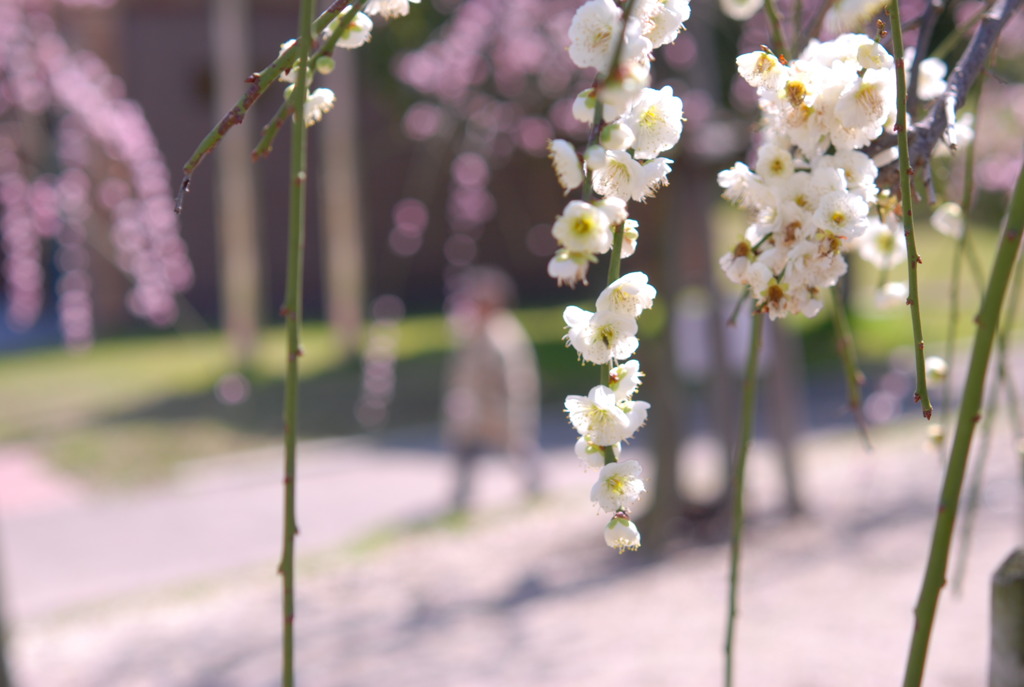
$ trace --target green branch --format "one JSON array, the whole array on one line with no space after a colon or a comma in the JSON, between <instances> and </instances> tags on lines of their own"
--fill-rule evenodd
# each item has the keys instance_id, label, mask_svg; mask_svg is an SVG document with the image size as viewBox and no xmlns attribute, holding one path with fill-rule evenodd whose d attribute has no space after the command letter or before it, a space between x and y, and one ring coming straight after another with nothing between
<instances>
[{"instance_id":1,"label":"green branch","mask_svg":"<svg viewBox=\"0 0 1024 687\"><path fill-rule=\"evenodd\" d=\"M183 208L184 198L189 189L193 173L201 163L216 147L230 129L241 123L255 102L264 94L283 72L294 64L300 55L300 46L297 42L261 71L250 75L245 81L250 85L234 106L203 139L183 167L183 176L176 199L175 211L180 214ZM349 4L344 0L335 0L326 10L299 30L300 35L312 24L312 33L319 35L329 24ZM365 0L360 0L354 3L353 11L345 16L354 15L355 7L365 5ZM306 41L306 56L312 45L312 41Z\"/></svg>"},{"instance_id":2,"label":"green branch","mask_svg":"<svg viewBox=\"0 0 1024 687\"><path fill-rule=\"evenodd\" d=\"M988 286L977 321L977 327L955 435L940 498L928 561L915 613L915 625L904 680L904 687L920 687L929 640L940 591L945 584L950 545L973 432L980 416L986 373L993 343L999 328L1001 310L1019 250L1024 222L1024 169L1017 182L999 244Z\"/></svg>"},{"instance_id":3,"label":"green branch","mask_svg":"<svg viewBox=\"0 0 1024 687\"><path fill-rule=\"evenodd\" d=\"M737 602L739 582L739 567L742 529L744 513L743 502L744 479L747 455L752 433L756 402L757 371L762 335L764 315L755 312L752 317L752 325L748 359L744 379L742 409L739 440L733 470L731 490L732 494L732 510L731 519L729 597L725 649L725 687L732 687L733 681L735 619L737 615Z\"/></svg>"},{"instance_id":4,"label":"green branch","mask_svg":"<svg viewBox=\"0 0 1024 687\"><path fill-rule=\"evenodd\" d=\"M900 187L903 221L908 261L908 272L909 292L907 301L910 306L914 343L917 381L914 400L921 403L922 413L926 419L931 419L932 407L928 395L925 373L924 339L920 311L920 301L917 271L922 261L916 248L913 219L913 203L911 179L913 172L910 166L907 105L908 101L903 41L899 5L899 0L892 0L890 8L897 86L897 117L895 127L897 132L899 153Z\"/></svg>"},{"instance_id":5,"label":"green branch","mask_svg":"<svg viewBox=\"0 0 1024 687\"><path fill-rule=\"evenodd\" d=\"M303 116L292 120L287 273L285 300L282 310L286 322L287 354L283 417L285 452L283 549L279 569L282 579L283 632L282 641L282 687L294 687L294 545L298 530L296 522L296 460L298 405L298 360L301 354L300 331L302 320L302 282L306 216L308 133ZM312 43L311 26L314 0L301 0L296 47L298 56L297 77L292 99L297 112L303 113L307 95L306 80L311 63L309 56Z\"/></svg>"}]
</instances>

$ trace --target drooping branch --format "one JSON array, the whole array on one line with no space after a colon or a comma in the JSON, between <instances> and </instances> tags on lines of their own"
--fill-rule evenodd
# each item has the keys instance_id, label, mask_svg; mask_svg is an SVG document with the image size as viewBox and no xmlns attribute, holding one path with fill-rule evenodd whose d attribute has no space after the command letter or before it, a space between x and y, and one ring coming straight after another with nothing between
<instances>
[{"instance_id":1,"label":"drooping branch","mask_svg":"<svg viewBox=\"0 0 1024 687\"><path fill-rule=\"evenodd\" d=\"M909 152L911 167L923 167L939 140L951 126L950 109L957 110L964 105L969 91L987 62L1002 30L1011 16L1020 9L1023 0L997 0L981 21L977 30L948 78L946 91L933 105L927 116L911 128ZM892 162L879 172L879 186L894 186L898 183L899 173L898 163ZM895 144L895 136L886 136L878 140L878 146L889 147ZM947 106L949 101L955 102L955 109Z\"/></svg>"},{"instance_id":2,"label":"drooping branch","mask_svg":"<svg viewBox=\"0 0 1024 687\"><path fill-rule=\"evenodd\" d=\"M254 103L265 93L281 74L294 64L299 54L298 42L286 50L261 71L251 75L245 80L249 85L236 104L204 138L183 167L183 178L175 201L175 212L181 214L185 195L188 191L192 175L207 155L213 151L230 129L242 122ZM340 14L350 4L344 0L334 0L331 5L312 22L314 41L334 18ZM358 8L353 7L348 14L354 15ZM355 4L361 6L365 4L364 0Z\"/></svg>"}]
</instances>

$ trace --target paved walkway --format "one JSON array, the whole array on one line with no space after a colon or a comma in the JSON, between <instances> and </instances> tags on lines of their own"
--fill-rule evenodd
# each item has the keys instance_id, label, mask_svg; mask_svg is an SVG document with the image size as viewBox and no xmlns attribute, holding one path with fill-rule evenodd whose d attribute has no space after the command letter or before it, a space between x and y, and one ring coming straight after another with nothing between
<instances>
[{"instance_id":1,"label":"paved walkway","mask_svg":"<svg viewBox=\"0 0 1024 687\"><path fill-rule=\"evenodd\" d=\"M681 543L658 560L627 554L619 557L602 545L599 518L587 500L591 478L566 448L548 454L550 497L521 509L517 485L504 464L489 464L482 470L477 512L461 527L433 527L391 538L366 539L390 525L429 520L444 510L450 479L448 460L436 451L380 445L354 439L317 442L302 448L300 567L297 643L300 683L308 687L609 687L627 684L673 687L721 684L721 650L725 611L726 549L720 544ZM12 657L20 687L268 687L279 683L277 554L280 523L278 449L205 462L166 488L98 501L94 495L69 493L44 508L13 510L1 522L7 608L15 620ZM811 511L798 521L778 517L780 498L775 460L759 446L752 458L739 633L737 685L856 687L899 684L942 471L937 456L922 448L923 424L877 438L878 450L866 455L850 436L817 435L803 442L803 475ZM962 594L944 593L927 673L929 686L973 687L987 680L988 575L1024 539L1019 458L1002 444L991 457ZM688 455L706 456L710 448L697 442Z\"/></svg>"}]
</instances>

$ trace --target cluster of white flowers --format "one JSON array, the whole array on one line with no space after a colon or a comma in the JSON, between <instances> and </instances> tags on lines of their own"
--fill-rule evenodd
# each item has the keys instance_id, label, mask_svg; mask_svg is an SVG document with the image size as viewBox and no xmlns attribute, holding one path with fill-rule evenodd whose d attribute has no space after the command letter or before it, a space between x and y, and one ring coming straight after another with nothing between
<instances>
[{"instance_id":1,"label":"cluster of white flowers","mask_svg":"<svg viewBox=\"0 0 1024 687\"><path fill-rule=\"evenodd\" d=\"M570 26L568 55L579 68L599 71L595 86L580 93L573 106L574 117L594 127L592 145L580 154L571 142L561 139L549 142L550 157L559 181L566 193L583 186L584 200L570 200L551 228L559 247L547 270L561 284L586 284L589 267L602 255L617 249L616 261L634 254L639 235L637 222L628 218L627 201L644 201L666 184L672 161L660 155L676 145L683 129L683 103L668 86L658 90L649 87L652 50L675 40L690 14L689 0L630 0L621 7L611 0L587 0L577 11ZM621 551L640 547L640 536L628 513L645 489L638 461L620 460L621 442L629 440L646 421L649 403L633 399L642 377L638 361L630 359L639 346L637 317L652 306L657 292L643 272L632 272L614 280L602 291L592 312L572 305L565 310L566 340L584 361L606 367L606 382L593 387L587 396L569 395L564 404L570 422L579 434L575 452L587 466L601 469L590 499L612 516L604 534L608 545Z\"/></svg>"},{"instance_id":2,"label":"cluster of white flowers","mask_svg":"<svg viewBox=\"0 0 1024 687\"><path fill-rule=\"evenodd\" d=\"M758 149L753 170L741 161L717 176L725 198L750 211L753 221L742 240L719 260L729 280L748 287L759 309L773 319L796 312L813 317L822 307L818 292L833 285L848 269L843 253L855 249L867 260L884 270L905 257L904 242L896 201L889 192L880 193L875 183L878 171L875 161L861 150L896 123L896 82L894 60L880 44L862 34L844 34L829 42L812 41L800 58L787 64L765 49L737 57L738 74L757 90L762 118L763 141Z\"/></svg>"},{"instance_id":3,"label":"cluster of white flowers","mask_svg":"<svg viewBox=\"0 0 1024 687\"><path fill-rule=\"evenodd\" d=\"M337 33L338 37L335 45L347 49L356 49L370 41L373 24L372 16L378 15L386 19L407 16L410 10L410 4L418 4L421 0L368 0L362 10L355 12L345 27L341 27L341 19L351 14L352 6L346 6L328 25L322 33L321 40L326 41ZM335 93L330 88L319 88L307 92L303 115L303 119L307 127L319 122L325 114L332 109L336 101ZM331 74L336 64L331 57L325 55L317 58L307 76L307 89L311 86L314 76L314 71L323 74ZM284 91L284 97L286 101L291 98L297 76L298 59L295 64L281 73L278 80L290 84ZM295 44L296 40L292 39L281 44L279 55L283 54Z\"/></svg>"}]
</instances>

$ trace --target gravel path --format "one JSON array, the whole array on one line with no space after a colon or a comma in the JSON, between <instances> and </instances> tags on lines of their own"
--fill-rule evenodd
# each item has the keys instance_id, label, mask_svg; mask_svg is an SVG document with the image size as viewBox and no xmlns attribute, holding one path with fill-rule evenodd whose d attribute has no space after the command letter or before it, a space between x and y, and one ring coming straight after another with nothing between
<instances>
[{"instance_id":1,"label":"gravel path","mask_svg":"<svg viewBox=\"0 0 1024 687\"><path fill-rule=\"evenodd\" d=\"M570 453L560 451L551 496L527 508L518 508L515 487L501 468L486 472L486 503L461 526L407 527L403 534L368 538L371 522L311 551L306 540L300 573L297 627L299 683L307 687L596 687L628 685L685 687L721 684L728 548L721 543L681 542L660 558L610 552L600 540L603 522L586 499L591 479L574 464ZM757 445L751 460L749 520L744 549L736 685L780 687L855 687L900 684L941 474L939 459L921 446L922 424L877 438L880 448L868 454L848 435L815 435L801 445L809 514L795 520L780 517L777 471L771 452ZM66 605L59 611L27 614L17 626L11 647L19 687L268 687L279 684L278 582L270 564L239 565L184 582L169 583L111 601ZM961 595L943 594L926 675L928 686L973 687L987 683L988 576L1024 537L1019 458L1004 445L991 456ZM387 492L372 481L374 456L366 452L349 458L339 483L370 500L403 502L414 495L416 480L402 481L394 471ZM352 510L340 496L332 518ZM434 460L430 474L446 475Z\"/></svg>"}]
</instances>

